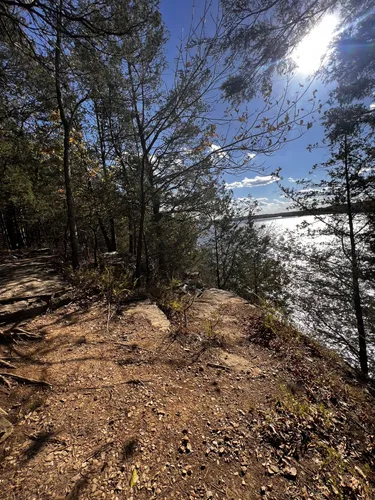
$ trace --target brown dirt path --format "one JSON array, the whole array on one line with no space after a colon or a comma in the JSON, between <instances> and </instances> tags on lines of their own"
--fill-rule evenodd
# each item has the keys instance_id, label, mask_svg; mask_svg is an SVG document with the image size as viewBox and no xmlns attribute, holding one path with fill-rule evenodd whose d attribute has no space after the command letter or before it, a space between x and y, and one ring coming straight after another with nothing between
<instances>
[{"instance_id":1,"label":"brown dirt path","mask_svg":"<svg viewBox=\"0 0 375 500\"><path fill-rule=\"evenodd\" d=\"M28 256L18 257L10 255L6 260L0 263L0 322L16 321L28 317L32 317L46 311L50 304L51 298L56 297L66 292L70 288L57 273L53 266L53 256L46 251L34 251Z\"/></svg>"},{"instance_id":2,"label":"brown dirt path","mask_svg":"<svg viewBox=\"0 0 375 500\"><path fill-rule=\"evenodd\" d=\"M45 334L45 340L31 345L25 342L3 348L1 356L11 357L19 374L48 381L53 387L49 390L15 384L0 389L0 407L7 410L15 432L0 446L0 497L5 500L90 499L224 499L247 500L261 498L261 487L267 488L267 498L281 499L298 498L295 482L281 476L266 478L258 436L253 429L254 412L268 407L285 379L285 367L275 353L247 342L249 320L258 314L252 305L226 292L205 291L189 311L189 333L171 331L167 318L155 305L147 301L130 306L108 324L105 306L94 306L86 310L73 305L30 321L27 328ZM131 477L138 481L130 488ZM305 472L301 471L299 480L303 481Z\"/></svg>"}]
</instances>

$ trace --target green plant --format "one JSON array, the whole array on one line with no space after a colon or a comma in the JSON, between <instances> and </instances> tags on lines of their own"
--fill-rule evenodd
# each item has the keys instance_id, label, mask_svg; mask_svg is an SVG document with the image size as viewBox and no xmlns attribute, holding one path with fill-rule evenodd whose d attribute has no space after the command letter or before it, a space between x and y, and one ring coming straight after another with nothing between
<instances>
[{"instance_id":1,"label":"green plant","mask_svg":"<svg viewBox=\"0 0 375 500\"><path fill-rule=\"evenodd\" d=\"M311 415L313 410L311 409L313 408L311 404L308 400L304 399L301 401L295 398L293 394L290 391L285 385L281 385L280 390L281 394L280 395L279 402L282 408L283 408L290 413L297 416L304 418Z\"/></svg>"}]
</instances>

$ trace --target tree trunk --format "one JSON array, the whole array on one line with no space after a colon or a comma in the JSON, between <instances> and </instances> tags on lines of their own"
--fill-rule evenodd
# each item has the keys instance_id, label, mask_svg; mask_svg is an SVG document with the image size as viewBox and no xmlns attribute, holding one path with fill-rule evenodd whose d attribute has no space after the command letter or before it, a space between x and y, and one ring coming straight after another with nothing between
<instances>
[{"instance_id":1,"label":"tree trunk","mask_svg":"<svg viewBox=\"0 0 375 500\"><path fill-rule=\"evenodd\" d=\"M145 233L143 234L144 244L145 253L146 267L146 281L149 281L150 277L150 267L149 256L148 247L146 239Z\"/></svg>"},{"instance_id":2,"label":"tree trunk","mask_svg":"<svg viewBox=\"0 0 375 500\"><path fill-rule=\"evenodd\" d=\"M215 223L214 222L214 226L215 246L215 254L216 268L217 288L221 289L220 270L219 261L219 257L218 242L217 231Z\"/></svg>"},{"instance_id":3,"label":"tree trunk","mask_svg":"<svg viewBox=\"0 0 375 500\"><path fill-rule=\"evenodd\" d=\"M359 283L359 271L355 238L353 221L353 217L351 199L351 191L349 177L348 151L347 136L345 136L345 145L344 160L345 176L348 220L350 236L351 256L352 286L353 300L356 318L358 335L359 335L359 359L361 371L364 377L368 378L368 362L365 327L364 324Z\"/></svg>"},{"instance_id":4,"label":"tree trunk","mask_svg":"<svg viewBox=\"0 0 375 500\"><path fill-rule=\"evenodd\" d=\"M72 257L72 265L75 270L79 267L79 253L78 234L76 221L74 197L73 196L71 181L71 171L69 162L70 142L70 130L64 127L64 146L63 163L65 183L67 206L68 222L69 226Z\"/></svg>"},{"instance_id":5,"label":"tree trunk","mask_svg":"<svg viewBox=\"0 0 375 500\"><path fill-rule=\"evenodd\" d=\"M112 250L110 251L117 251L117 247L116 232L114 219L111 215L109 218L110 229L111 239L111 246Z\"/></svg>"},{"instance_id":6,"label":"tree trunk","mask_svg":"<svg viewBox=\"0 0 375 500\"><path fill-rule=\"evenodd\" d=\"M140 278L142 275L142 263L143 243L143 239L144 227L146 208L144 200L144 193L141 197L141 207L139 225L138 230L138 234L136 252L136 278Z\"/></svg>"},{"instance_id":7,"label":"tree trunk","mask_svg":"<svg viewBox=\"0 0 375 500\"><path fill-rule=\"evenodd\" d=\"M97 128L99 140L100 149L100 153L102 164L103 171L106 188L108 187L108 173L106 160L105 137L104 129L103 120L101 120L99 114L99 110L96 102L94 102L94 109L96 117ZM103 231L104 225L100 217L99 222L104 237L106 241L107 247L109 252L116 251L117 249L116 237L115 224L114 219L111 213L110 209L107 209L107 215L110 227L110 232L111 236L109 240L106 231Z\"/></svg>"},{"instance_id":8,"label":"tree trunk","mask_svg":"<svg viewBox=\"0 0 375 500\"><path fill-rule=\"evenodd\" d=\"M145 189L145 177L149 170L148 157L148 148L147 148L143 125L143 118L142 120L138 109L136 89L135 88L132 75L132 68L130 63L128 63L128 72L131 84L133 107L142 149L142 158L140 166L141 167L140 176L140 212L139 225L137 233L136 254L136 278L140 278L142 274L142 263L143 241L144 229L146 213L146 202L147 204Z\"/></svg>"},{"instance_id":9,"label":"tree trunk","mask_svg":"<svg viewBox=\"0 0 375 500\"><path fill-rule=\"evenodd\" d=\"M160 212L160 203L158 199L156 199L153 204L153 214L157 244L158 269L159 274L163 278L165 278L167 273L166 267L165 250L164 242L163 238L161 222L162 218L162 214Z\"/></svg>"},{"instance_id":10,"label":"tree trunk","mask_svg":"<svg viewBox=\"0 0 375 500\"><path fill-rule=\"evenodd\" d=\"M8 234L7 229L5 223L4 217L2 212L0 212L1 227L1 231L3 239L3 244L4 248L9 247L7 248L11 249L11 245Z\"/></svg>"},{"instance_id":11,"label":"tree trunk","mask_svg":"<svg viewBox=\"0 0 375 500\"><path fill-rule=\"evenodd\" d=\"M106 243L108 253L109 252L116 251L116 247L114 248L113 249L112 239L109 237L101 216L97 212L97 216L100 228L103 236Z\"/></svg>"},{"instance_id":12,"label":"tree trunk","mask_svg":"<svg viewBox=\"0 0 375 500\"><path fill-rule=\"evenodd\" d=\"M70 162L69 163L70 143L71 119L69 120L66 115L62 96L61 85L61 60L62 42L61 31L63 0L60 0L56 28L55 66L55 80L56 94L61 121L63 126L64 133L63 148L64 146L63 159L63 166L65 183L67 206L68 223L70 232L70 237L72 257L72 265L75 270L79 267L79 251L78 236L76 220L74 199L72 189Z\"/></svg>"},{"instance_id":13,"label":"tree trunk","mask_svg":"<svg viewBox=\"0 0 375 500\"><path fill-rule=\"evenodd\" d=\"M134 249L134 225L131 218L129 216L128 221L128 252L130 256L133 256L135 254Z\"/></svg>"},{"instance_id":14,"label":"tree trunk","mask_svg":"<svg viewBox=\"0 0 375 500\"><path fill-rule=\"evenodd\" d=\"M142 262L143 242L144 226L145 222L146 210L146 198L144 182L146 161L147 161L144 156L141 163L140 192L140 215L136 248L136 278L140 278L142 274Z\"/></svg>"},{"instance_id":15,"label":"tree trunk","mask_svg":"<svg viewBox=\"0 0 375 500\"><path fill-rule=\"evenodd\" d=\"M22 236L21 232L18 225L17 220L15 208L12 202L8 202L4 216L4 225L7 238L9 244L10 250L14 250L22 248L25 246Z\"/></svg>"},{"instance_id":16,"label":"tree trunk","mask_svg":"<svg viewBox=\"0 0 375 500\"><path fill-rule=\"evenodd\" d=\"M98 267L98 243L97 238L96 229L91 229L93 230L94 240L94 266L96 270Z\"/></svg>"}]
</instances>

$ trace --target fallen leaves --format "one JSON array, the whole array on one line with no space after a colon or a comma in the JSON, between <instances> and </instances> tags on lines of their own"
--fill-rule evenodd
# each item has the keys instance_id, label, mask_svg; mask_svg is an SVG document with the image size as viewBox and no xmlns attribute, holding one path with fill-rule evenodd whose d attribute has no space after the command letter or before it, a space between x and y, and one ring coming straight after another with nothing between
<instances>
[{"instance_id":1,"label":"fallen leaves","mask_svg":"<svg viewBox=\"0 0 375 500\"><path fill-rule=\"evenodd\" d=\"M136 468L134 468L132 472L129 484L132 489L136 484L138 482L139 478L138 472Z\"/></svg>"}]
</instances>

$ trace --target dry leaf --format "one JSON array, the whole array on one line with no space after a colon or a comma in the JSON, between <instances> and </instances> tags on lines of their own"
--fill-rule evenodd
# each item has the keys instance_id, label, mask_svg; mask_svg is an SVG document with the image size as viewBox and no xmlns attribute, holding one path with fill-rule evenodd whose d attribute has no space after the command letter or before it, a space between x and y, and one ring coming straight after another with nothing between
<instances>
[{"instance_id":1,"label":"dry leaf","mask_svg":"<svg viewBox=\"0 0 375 500\"><path fill-rule=\"evenodd\" d=\"M130 487L133 488L138 481L139 480L139 476L136 468L135 468L132 473L130 481Z\"/></svg>"}]
</instances>

